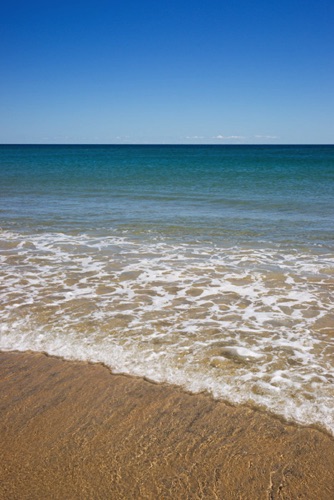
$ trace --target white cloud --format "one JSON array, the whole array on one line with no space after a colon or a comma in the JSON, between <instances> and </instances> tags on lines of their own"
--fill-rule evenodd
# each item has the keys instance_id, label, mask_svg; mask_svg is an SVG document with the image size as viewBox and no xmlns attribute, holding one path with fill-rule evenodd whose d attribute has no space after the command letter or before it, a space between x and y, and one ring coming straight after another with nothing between
<instances>
[{"instance_id":1,"label":"white cloud","mask_svg":"<svg viewBox=\"0 0 334 500\"><path fill-rule=\"evenodd\" d=\"M255 135L255 138L260 139L277 139L280 137L273 135Z\"/></svg>"},{"instance_id":2,"label":"white cloud","mask_svg":"<svg viewBox=\"0 0 334 500\"><path fill-rule=\"evenodd\" d=\"M226 140L238 140L245 139L245 137L243 136L232 135L230 136L224 136L220 134L216 136L211 137L213 138L211 139Z\"/></svg>"},{"instance_id":3,"label":"white cloud","mask_svg":"<svg viewBox=\"0 0 334 500\"><path fill-rule=\"evenodd\" d=\"M200 136L194 135L196 136L187 136L184 138L188 139L195 140L201 140L206 138L204 136Z\"/></svg>"}]
</instances>

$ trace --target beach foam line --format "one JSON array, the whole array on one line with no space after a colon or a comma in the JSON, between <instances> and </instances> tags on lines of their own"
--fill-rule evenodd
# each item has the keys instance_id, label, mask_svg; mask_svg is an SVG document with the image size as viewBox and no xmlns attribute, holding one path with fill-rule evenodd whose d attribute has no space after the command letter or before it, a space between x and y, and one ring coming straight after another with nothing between
<instances>
[{"instance_id":1,"label":"beach foam line","mask_svg":"<svg viewBox=\"0 0 334 500\"><path fill-rule=\"evenodd\" d=\"M245 499L264 498L334 498L334 441L332 437L316 429L287 424L271 415L242 406L232 406L214 399L207 394L190 394L175 386L151 383L141 378L113 374L102 364L67 361L39 353L0 352L0 359L0 479L0 498L45 499L125 498L130 499L185 498L241 498Z\"/></svg>"},{"instance_id":2,"label":"beach foam line","mask_svg":"<svg viewBox=\"0 0 334 500\"><path fill-rule=\"evenodd\" d=\"M333 340L334 336L333 281L334 257L332 251L259 244L256 248L204 242L180 242L170 238L138 237L122 234L106 234L20 233L0 230L0 245L3 249L0 279L4 284L1 297L0 350L41 351L66 358L106 363L114 372L130 374L179 385L193 392L209 391L216 399L228 400L234 404L251 404L303 425L317 425L334 434Z\"/></svg>"}]
</instances>

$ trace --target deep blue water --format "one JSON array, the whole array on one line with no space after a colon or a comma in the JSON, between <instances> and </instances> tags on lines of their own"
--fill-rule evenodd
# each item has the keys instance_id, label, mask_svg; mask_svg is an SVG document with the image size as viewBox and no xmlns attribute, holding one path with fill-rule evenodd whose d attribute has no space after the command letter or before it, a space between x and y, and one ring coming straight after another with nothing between
<instances>
[{"instance_id":1,"label":"deep blue water","mask_svg":"<svg viewBox=\"0 0 334 500\"><path fill-rule=\"evenodd\" d=\"M308 244L330 244L334 239L334 146L0 146L0 223L3 228L30 229L85 232L124 229L136 232L154 231L164 236L211 238L235 241L260 240Z\"/></svg>"}]
</instances>

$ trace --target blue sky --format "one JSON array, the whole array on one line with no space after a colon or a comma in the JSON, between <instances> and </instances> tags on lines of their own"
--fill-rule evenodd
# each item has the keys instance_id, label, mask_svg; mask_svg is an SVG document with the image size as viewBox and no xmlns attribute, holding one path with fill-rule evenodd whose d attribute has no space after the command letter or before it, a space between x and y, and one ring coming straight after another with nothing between
<instances>
[{"instance_id":1,"label":"blue sky","mask_svg":"<svg viewBox=\"0 0 334 500\"><path fill-rule=\"evenodd\" d=\"M1 7L0 30L0 143L158 143L229 144L334 143L334 0L228 1L205 0L70 1L57 0L30 1L4 0Z\"/></svg>"}]
</instances>

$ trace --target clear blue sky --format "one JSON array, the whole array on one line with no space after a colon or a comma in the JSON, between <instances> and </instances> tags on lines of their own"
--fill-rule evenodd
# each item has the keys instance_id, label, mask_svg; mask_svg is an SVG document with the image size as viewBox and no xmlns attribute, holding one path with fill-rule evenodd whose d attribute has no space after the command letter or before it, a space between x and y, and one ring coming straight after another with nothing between
<instances>
[{"instance_id":1,"label":"clear blue sky","mask_svg":"<svg viewBox=\"0 0 334 500\"><path fill-rule=\"evenodd\" d=\"M219 0L114 0L106 1L20 0L4 0L1 5L0 26L0 143L219 143L223 144L256 143L334 143L334 0Z\"/></svg>"}]
</instances>

